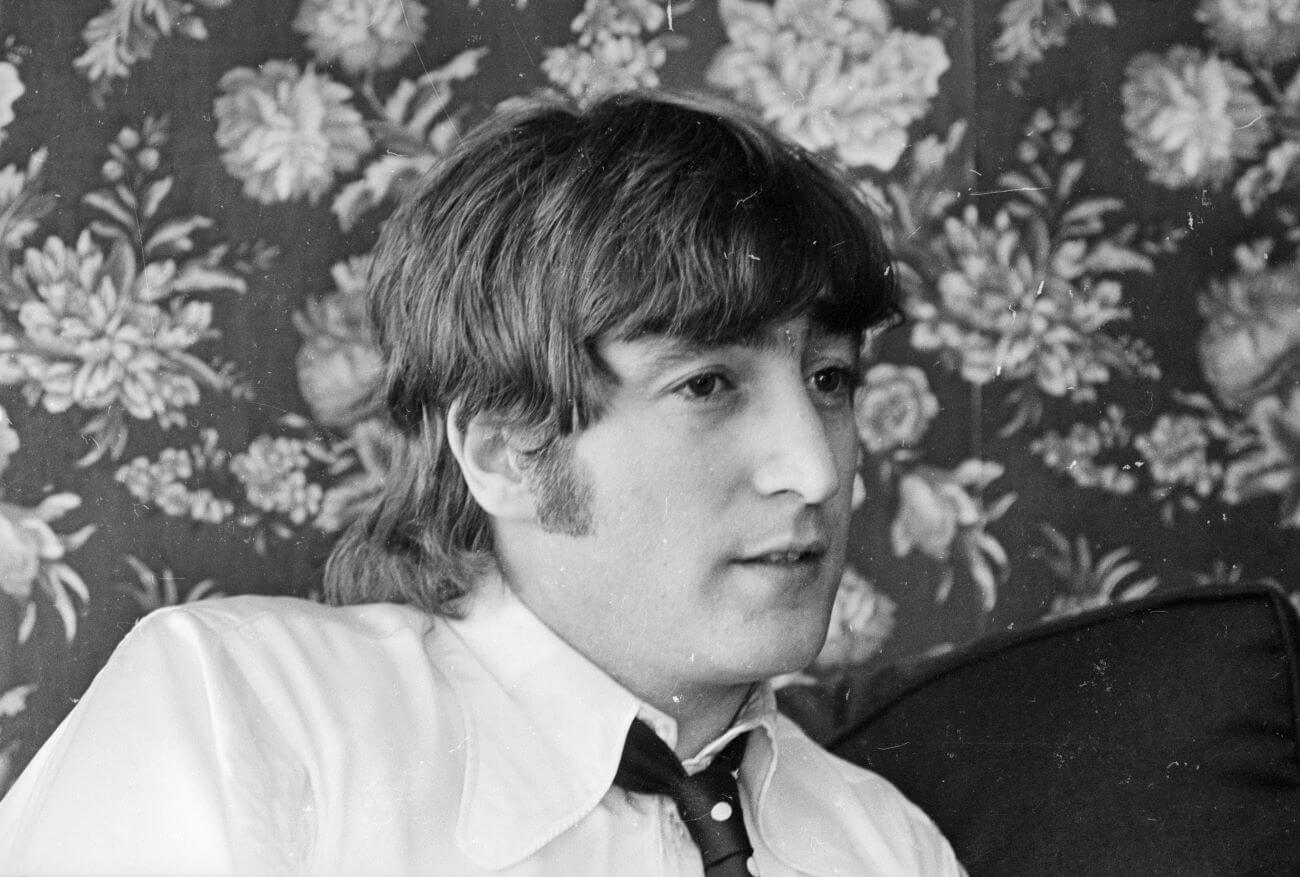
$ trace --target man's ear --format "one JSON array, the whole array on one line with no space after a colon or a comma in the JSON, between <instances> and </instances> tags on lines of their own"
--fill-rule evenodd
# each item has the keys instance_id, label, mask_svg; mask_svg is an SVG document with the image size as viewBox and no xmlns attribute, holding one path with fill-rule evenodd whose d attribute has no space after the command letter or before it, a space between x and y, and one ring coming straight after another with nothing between
<instances>
[{"instance_id":1,"label":"man's ear","mask_svg":"<svg viewBox=\"0 0 1300 877\"><path fill-rule=\"evenodd\" d=\"M521 462L521 455L513 444L511 431L501 422L483 414L473 416L463 430L458 425L461 405L458 400L450 406L445 421L449 447L459 465L471 493L480 506L492 517L504 520L525 520L535 517L535 501Z\"/></svg>"}]
</instances>

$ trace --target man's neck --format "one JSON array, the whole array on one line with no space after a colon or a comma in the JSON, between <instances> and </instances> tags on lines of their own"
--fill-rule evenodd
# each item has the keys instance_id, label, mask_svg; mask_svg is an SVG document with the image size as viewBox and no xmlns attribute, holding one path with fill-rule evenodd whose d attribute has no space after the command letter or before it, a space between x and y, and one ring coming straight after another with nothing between
<instances>
[{"instance_id":1,"label":"man's neck","mask_svg":"<svg viewBox=\"0 0 1300 877\"><path fill-rule=\"evenodd\" d=\"M742 709L753 687L749 682L704 686L684 685L681 679L642 665L630 665L616 653L605 653L583 640L581 625L574 630L567 629L565 622L571 620L558 613L553 618L544 605L537 605L505 579L505 584L526 607L554 633L639 699L673 719L677 727L676 754L683 760L692 757L725 732Z\"/></svg>"},{"instance_id":2,"label":"man's neck","mask_svg":"<svg viewBox=\"0 0 1300 877\"><path fill-rule=\"evenodd\" d=\"M654 697L638 691L625 680L618 680L644 701L674 719L677 726L675 753L681 761L691 758L724 733L735 721L745 704L753 688L752 684L698 692L689 694L680 691L664 697Z\"/></svg>"},{"instance_id":3,"label":"man's neck","mask_svg":"<svg viewBox=\"0 0 1300 877\"><path fill-rule=\"evenodd\" d=\"M532 546L522 552L527 559L523 562L511 563L508 555L503 557L503 540L498 535L498 565L504 586L544 624L566 643L642 701L675 720L677 727L676 754L684 760L694 756L726 731L743 707L753 687L753 682L702 684L698 680L687 681L666 662L658 666L654 660L639 659L627 650L626 641L650 637L652 632L636 630L636 619L621 619L620 637L608 636L609 624L575 613L572 607L547 598L557 593L555 588L527 586L532 579L546 578L547 574L538 572L535 557L548 555ZM561 572L549 573L559 580Z\"/></svg>"}]
</instances>

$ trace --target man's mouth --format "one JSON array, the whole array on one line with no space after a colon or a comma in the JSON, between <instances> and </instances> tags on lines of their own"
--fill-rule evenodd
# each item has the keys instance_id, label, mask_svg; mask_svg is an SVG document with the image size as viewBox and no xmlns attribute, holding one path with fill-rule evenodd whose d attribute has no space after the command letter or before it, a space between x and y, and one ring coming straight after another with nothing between
<instances>
[{"instance_id":1,"label":"man's mouth","mask_svg":"<svg viewBox=\"0 0 1300 877\"><path fill-rule=\"evenodd\" d=\"M736 562L743 564L791 566L816 562L826 553L825 545L820 539L803 543L767 550L761 550L739 557Z\"/></svg>"},{"instance_id":2,"label":"man's mouth","mask_svg":"<svg viewBox=\"0 0 1300 877\"><path fill-rule=\"evenodd\" d=\"M800 551L787 551L770 553L754 557L742 559L741 563L790 564L794 564L816 559L819 555L812 552Z\"/></svg>"}]
</instances>

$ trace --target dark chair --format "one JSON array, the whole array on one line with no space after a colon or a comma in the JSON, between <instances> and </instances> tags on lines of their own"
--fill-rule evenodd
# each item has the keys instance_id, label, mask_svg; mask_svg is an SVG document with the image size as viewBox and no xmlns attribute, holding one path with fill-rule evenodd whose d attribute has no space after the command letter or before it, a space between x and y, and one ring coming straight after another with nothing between
<instances>
[{"instance_id":1,"label":"dark chair","mask_svg":"<svg viewBox=\"0 0 1300 877\"><path fill-rule=\"evenodd\" d=\"M871 712L832 737L831 750L890 779L941 826L973 877L1124 875L1300 875L1300 676L1296 665L1300 623L1284 595L1274 587L1256 586L1181 591L1121 604L989 640L941 658L900 679Z\"/></svg>"}]
</instances>

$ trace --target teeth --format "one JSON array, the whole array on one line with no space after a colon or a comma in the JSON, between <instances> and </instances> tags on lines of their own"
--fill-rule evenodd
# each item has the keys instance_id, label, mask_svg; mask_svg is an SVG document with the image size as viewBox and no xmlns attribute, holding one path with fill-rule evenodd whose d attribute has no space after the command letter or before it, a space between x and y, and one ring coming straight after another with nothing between
<instances>
[{"instance_id":1,"label":"teeth","mask_svg":"<svg viewBox=\"0 0 1300 877\"><path fill-rule=\"evenodd\" d=\"M772 563L792 563L796 562L805 556L805 552L791 551L785 552L775 552L763 556L762 561Z\"/></svg>"}]
</instances>

